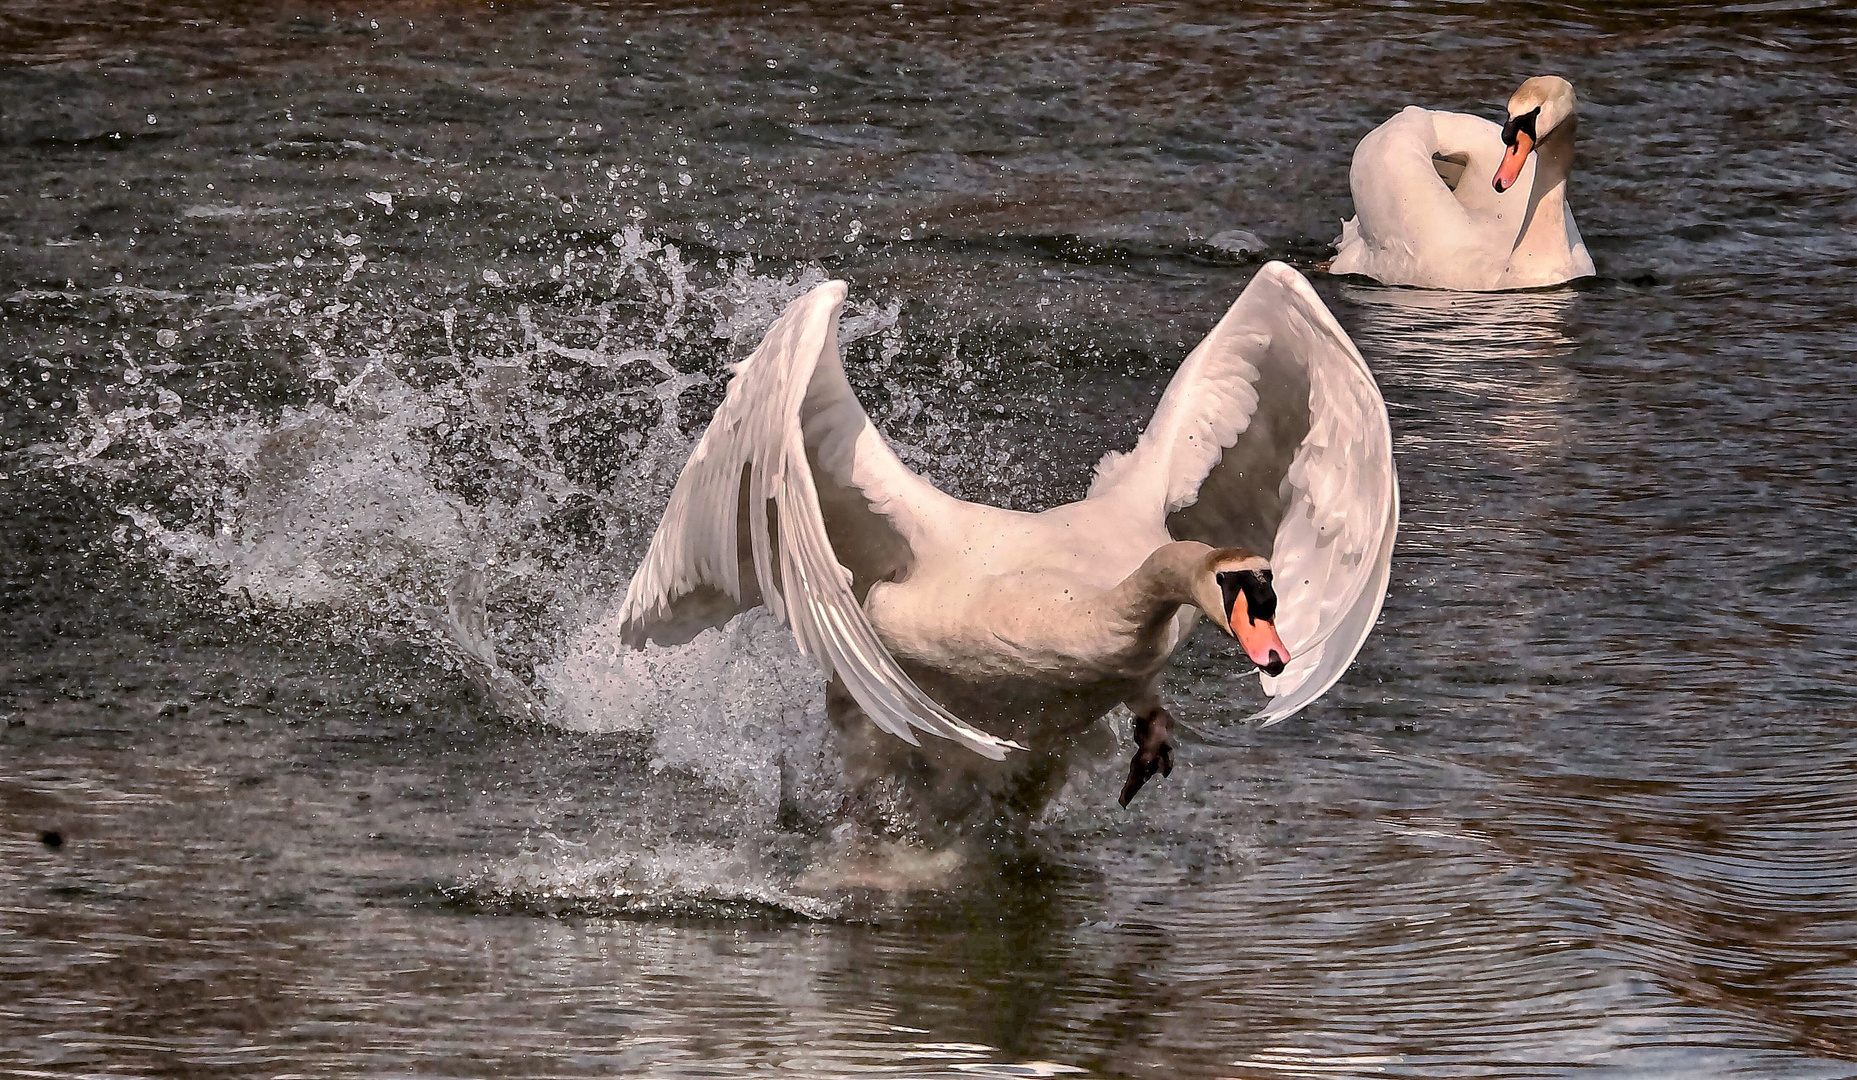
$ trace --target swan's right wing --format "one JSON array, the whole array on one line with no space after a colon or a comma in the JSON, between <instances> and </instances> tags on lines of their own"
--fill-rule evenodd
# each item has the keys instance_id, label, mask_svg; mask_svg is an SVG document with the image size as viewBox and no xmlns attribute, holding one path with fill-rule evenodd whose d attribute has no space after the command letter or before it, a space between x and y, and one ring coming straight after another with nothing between
<instances>
[{"instance_id":1,"label":"swan's right wing","mask_svg":"<svg viewBox=\"0 0 1857 1080\"><path fill-rule=\"evenodd\" d=\"M1370 632L1384 600L1398 515L1398 490L1386 407L1366 363L1306 280L1288 265L1274 262L1264 266L1214 330L1188 357L1163 396L1154 418L1131 454L1108 456L1100 466L1090 497L1119 500L1132 514L1161 517L1170 535L1222 547L1241 547L1269 557L1279 598L1277 629L1294 658L1278 677L1262 676L1271 701L1256 718L1275 723L1313 702L1340 678Z\"/></svg>"},{"instance_id":2,"label":"swan's right wing","mask_svg":"<svg viewBox=\"0 0 1857 1080\"><path fill-rule=\"evenodd\" d=\"M993 760L1020 746L985 733L952 715L916 687L879 639L859 600L872 583L904 570L913 558L908 542L917 516L950 499L904 467L878 435L845 379L835 336L846 287L836 280L820 286L791 304L731 380L723 403L687 463L621 608L621 635L630 644L679 641L760 603L789 625L802 651L843 684L877 727L916 745L915 729L954 740Z\"/></svg>"}]
</instances>

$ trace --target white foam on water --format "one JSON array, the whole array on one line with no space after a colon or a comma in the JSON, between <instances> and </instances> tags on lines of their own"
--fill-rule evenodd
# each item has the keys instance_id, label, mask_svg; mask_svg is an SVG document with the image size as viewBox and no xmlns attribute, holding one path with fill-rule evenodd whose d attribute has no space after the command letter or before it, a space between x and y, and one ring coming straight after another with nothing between
<instances>
[{"instance_id":1,"label":"white foam on water","mask_svg":"<svg viewBox=\"0 0 1857 1080\"><path fill-rule=\"evenodd\" d=\"M571 729L588 731L649 730L654 734L653 769L686 768L727 789L756 821L771 826L785 808L815 822L835 813L843 797L843 773L824 706L824 681L814 663L801 655L788 629L764 608L755 608L681 646L630 648L620 641L617 611L576 633L560 659L538 670L538 682L548 690L552 720Z\"/></svg>"},{"instance_id":2,"label":"white foam on water","mask_svg":"<svg viewBox=\"0 0 1857 1080\"><path fill-rule=\"evenodd\" d=\"M731 846L660 841L648 849L589 854L555 844L528 857L488 867L464 880L461 891L476 902L553 914L606 915L742 915L770 909L813 919L832 919L843 913L844 901L781 886L779 872L769 868L752 845Z\"/></svg>"},{"instance_id":3,"label":"white foam on water","mask_svg":"<svg viewBox=\"0 0 1857 1080\"><path fill-rule=\"evenodd\" d=\"M172 526L151 510L131 507L122 511L149 540L174 559L215 573L224 592L246 594L283 607L310 605L351 606L370 610L454 577L473 562L487 518L469 521L456 500L437 490L424 473L430 455L413 433L438 420L440 412L395 376L376 370L358 379L343 407L286 408L278 417L185 425L163 430L148 442L166 455L199 457L192 496L211 498L211 510Z\"/></svg>"}]
</instances>

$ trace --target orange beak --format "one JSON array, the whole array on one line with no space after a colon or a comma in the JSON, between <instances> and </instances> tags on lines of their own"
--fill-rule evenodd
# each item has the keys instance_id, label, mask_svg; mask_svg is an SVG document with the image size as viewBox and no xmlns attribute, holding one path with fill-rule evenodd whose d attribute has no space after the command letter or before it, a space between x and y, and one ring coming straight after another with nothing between
<instances>
[{"instance_id":1,"label":"orange beak","mask_svg":"<svg viewBox=\"0 0 1857 1080\"><path fill-rule=\"evenodd\" d=\"M1279 675L1292 657L1278 635L1271 620L1251 620L1242 610L1234 612L1233 628L1236 636L1249 658L1270 675ZM1241 599L1239 607L1244 607Z\"/></svg>"},{"instance_id":2,"label":"orange beak","mask_svg":"<svg viewBox=\"0 0 1857 1080\"><path fill-rule=\"evenodd\" d=\"M1524 131L1515 132L1516 142L1508 148L1493 178L1493 187L1498 192L1504 192L1516 182L1535 143L1534 138Z\"/></svg>"},{"instance_id":3,"label":"orange beak","mask_svg":"<svg viewBox=\"0 0 1857 1080\"><path fill-rule=\"evenodd\" d=\"M1244 646L1244 653L1253 663L1274 675L1283 675L1283 664L1289 663L1289 650L1283 646L1283 639L1276 635L1276 625L1260 620L1245 620L1237 626L1240 646Z\"/></svg>"}]
</instances>

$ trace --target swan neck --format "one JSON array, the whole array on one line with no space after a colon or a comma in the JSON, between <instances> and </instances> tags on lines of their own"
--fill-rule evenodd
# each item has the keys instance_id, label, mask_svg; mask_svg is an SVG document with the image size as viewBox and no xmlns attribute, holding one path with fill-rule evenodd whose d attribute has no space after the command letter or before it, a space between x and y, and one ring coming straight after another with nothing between
<instances>
[{"instance_id":1,"label":"swan neck","mask_svg":"<svg viewBox=\"0 0 1857 1080\"><path fill-rule=\"evenodd\" d=\"M1527 209L1512 251L1512 258L1540 255L1551 257L1563 252L1568 244L1566 226L1567 185L1573 162L1578 120L1574 114L1556 127L1535 147L1536 169Z\"/></svg>"},{"instance_id":2,"label":"swan neck","mask_svg":"<svg viewBox=\"0 0 1857 1080\"><path fill-rule=\"evenodd\" d=\"M1111 594L1112 607L1122 621L1144 634L1158 632L1168 625L1182 606L1196 605L1194 584L1213 548L1191 540L1165 544L1154 551L1139 568L1122 581Z\"/></svg>"},{"instance_id":3,"label":"swan neck","mask_svg":"<svg viewBox=\"0 0 1857 1080\"><path fill-rule=\"evenodd\" d=\"M1537 163L1534 190L1540 197L1564 187L1572 170L1579 117L1575 114L1570 116L1546 136L1535 148Z\"/></svg>"}]
</instances>

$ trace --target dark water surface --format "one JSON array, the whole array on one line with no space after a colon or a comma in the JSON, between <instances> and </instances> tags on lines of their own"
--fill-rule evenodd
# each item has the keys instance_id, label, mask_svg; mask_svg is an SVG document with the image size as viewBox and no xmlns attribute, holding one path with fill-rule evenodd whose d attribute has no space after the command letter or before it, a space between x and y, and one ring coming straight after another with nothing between
<instances>
[{"instance_id":1,"label":"dark water surface","mask_svg":"<svg viewBox=\"0 0 1857 1080\"><path fill-rule=\"evenodd\" d=\"M0 1074L165 1076L826 1075L1857 1077L1857 547L1850 466L1857 457L1857 16L1849 5L1189 5L799 6L9 2L0 19ZM1175 776L1118 811L1118 754L951 887L896 893L819 885L836 781L815 678L764 620L649 662L613 652L606 620L727 372L784 302L827 273L852 282L851 379L913 465L955 493L1033 509L1080 495L1097 455L1131 443L1173 367L1268 256L1315 272L1348 209L1347 157L1359 136L1409 102L1493 116L1522 76L1565 73L1584 102L1573 203L1601 276L1571 289L1476 297L1316 280L1380 377L1393 417L1407 510L1384 619L1347 678L1313 709L1266 731L1242 723L1255 692L1234 649L1202 638L1177 665L1169 693L1189 731Z\"/></svg>"}]
</instances>

